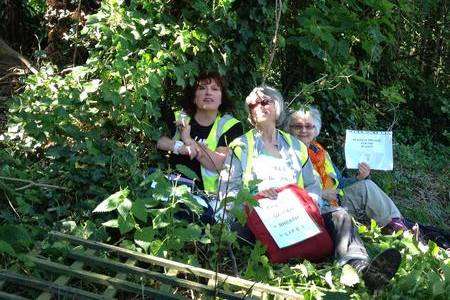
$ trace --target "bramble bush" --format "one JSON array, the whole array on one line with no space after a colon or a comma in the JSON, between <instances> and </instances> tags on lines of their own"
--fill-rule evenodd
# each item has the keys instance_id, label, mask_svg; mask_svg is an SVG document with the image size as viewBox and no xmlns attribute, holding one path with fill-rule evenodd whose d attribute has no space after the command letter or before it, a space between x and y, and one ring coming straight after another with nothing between
<instances>
[{"instance_id":1,"label":"bramble bush","mask_svg":"<svg viewBox=\"0 0 450 300\"><path fill-rule=\"evenodd\" d=\"M447 80L444 74L447 50L444 37L448 33L442 1L311 1L307 2L283 1L274 61L269 69L269 59L276 26L274 1L195 0L191 1L103 0L97 13L88 16L79 36L72 30L67 37L70 42L89 51L89 57L83 65L58 67L40 59L39 73L22 78L23 90L9 102L8 127L2 136L0 177L24 179L58 186L54 189L10 180L0 180L0 195L5 198L0 215L0 254L4 265L11 264L10 256L26 263L21 255L33 247L34 241L43 239L49 229L64 230L83 237L121 243L125 247L214 269L218 263L221 270L229 271L228 244L234 249L240 273L244 277L293 288L314 298L324 293L344 293L354 298L364 298L367 292L362 285L348 286L356 279L350 268L342 270L331 263L318 267L304 261L295 265L271 266L260 246L252 247L238 243L235 234L217 225L202 227L172 218L185 204L195 212L199 207L184 187L170 185L163 175L167 173L163 157L155 150L155 142L165 130L160 110L161 104L174 109L178 107L182 91L201 71L212 70L227 75L229 94L237 107L235 115L242 120L246 119L242 101L250 90L263 81L280 89L292 109L309 102L320 107L324 117L324 127L321 139L328 147L338 165L343 165L341 150L345 129L385 130L393 126L395 143L395 170L389 174L374 172L374 178L395 200L406 215L423 222L439 225L448 218L448 134L446 126L449 114ZM449 292L449 255L431 244L427 248L416 244L410 236L381 236L378 228L360 228L370 247L396 246L403 252L404 258L399 275L381 297L445 297ZM14 225L21 234L11 237L9 227ZM157 167L159 171L147 177L148 167ZM180 249L190 254L180 256ZM220 233L223 237L219 244L217 238ZM156 188L149 188L156 181Z\"/></svg>"}]
</instances>

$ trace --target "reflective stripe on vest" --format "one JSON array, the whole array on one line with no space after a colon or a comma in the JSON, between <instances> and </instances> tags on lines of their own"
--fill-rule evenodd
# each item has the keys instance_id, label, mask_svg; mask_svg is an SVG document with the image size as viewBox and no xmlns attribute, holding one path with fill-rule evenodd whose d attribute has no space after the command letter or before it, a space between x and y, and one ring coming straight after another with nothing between
<instances>
[{"instance_id":1,"label":"reflective stripe on vest","mask_svg":"<svg viewBox=\"0 0 450 300\"><path fill-rule=\"evenodd\" d=\"M247 188L252 177L253 160L254 156L255 148L255 142L254 137L255 129L252 129L245 134L241 138L237 139L230 144L230 148L232 148L234 153L241 163L243 175L242 174L243 186ZM294 151L295 155L299 160L303 168L308 159L307 147L297 139L293 139L291 135L280 130L278 130L287 143ZM301 188L303 188L303 177L300 169L297 180L297 185Z\"/></svg>"},{"instance_id":2,"label":"reflective stripe on vest","mask_svg":"<svg viewBox=\"0 0 450 300\"><path fill-rule=\"evenodd\" d=\"M211 129L205 142L208 149L212 151L215 151L221 136L239 122L239 121L228 114L222 116L218 114ZM218 180L219 176L218 171L214 170L215 171L209 170L201 166L201 172L204 190L209 193L216 193L218 188ZM177 121L181 120L182 111L175 111L175 120ZM175 134L174 139L180 139L180 134L178 129ZM187 117L185 122L189 123L191 117Z\"/></svg>"}]
</instances>

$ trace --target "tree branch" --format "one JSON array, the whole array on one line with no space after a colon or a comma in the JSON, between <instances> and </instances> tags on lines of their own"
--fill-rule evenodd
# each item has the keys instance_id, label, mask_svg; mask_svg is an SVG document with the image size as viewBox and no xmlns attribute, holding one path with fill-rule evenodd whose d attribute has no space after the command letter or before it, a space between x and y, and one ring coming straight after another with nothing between
<instances>
[{"instance_id":1,"label":"tree branch","mask_svg":"<svg viewBox=\"0 0 450 300\"><path fill-rule=\"evenodd\" d=\"M0 39L0 55L2 56L9 55L19 60L20 61L34 74L38 73L38 72L25 57L13 49L1 38Z\"/></svg>"}]
</instances>

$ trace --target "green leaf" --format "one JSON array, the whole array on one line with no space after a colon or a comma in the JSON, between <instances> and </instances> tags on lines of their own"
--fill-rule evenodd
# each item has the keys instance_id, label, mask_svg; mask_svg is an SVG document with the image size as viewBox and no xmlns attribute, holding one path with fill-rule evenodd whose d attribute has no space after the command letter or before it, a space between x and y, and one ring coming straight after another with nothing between
<instances>
[{"instance_id":1,"label":"green leaf","mask_svg":"<svg viewBox=\"0 0 450 300\"><path fill-rule=\"evenodd\" d=\"M16 254L14 250L11 245L4 241L1 241L0 239L0 253L4 253L8 254L12 256L15 256Z\"/></svg>"},{"instance_id":2,"label":"green leaf","mask_svg":"<svg viewBox=\"0 0 450 300\"><path fill-rule=\"evenodd\" d=\"M445 292L444 288L444 284L442 281L440 276L434 271L430 271L432 272L429 272L427 277L429 282L432 283L432 292L433 296L437 296Z\"/></svg>"},{"instance_id":3,"label":"green leaf","mask_svg":"<svg viewBox=\"0 0 450 300\"><path fill-rule=\"evenodd\" d=\"M95 208L93 212L109 212L114 210L118 208L119 206L128 195L129 193L128 187L127 189L121 190L111 195L103 201Z\"/></svg>"},{"instance_id":4,"label":"green leaf","mask_svg":"<svg viewBox=\"0 0 450 300\"><path fill-rule=\"evenodd\" d=\"M92 93L97 91L100 85L100 81L101 82L99 79L95 79L89 82L84 84L83 87L85 92L88 93Z\"/></svg>"},{"instance_id":5,"label":"green leaf","mask_svg":"<svg viewBox=\"0 0 450 300\"><path fill-rule=\"evenodd\" d=\"M159 240L155 240L151 242L151 247L150 247L152 255L159 256L164 250L164 241Z\"/></svg>"},{"instance_id":6,"label":"green leaf","mask_svg":"<svg viewBox=\"0 0 450 300\"><path fill-rule=\"evenodd\" d=\"M197 174L189 168L184 165L178 164L177 164L175 168L176 168L177 172L178 171L182 174L188 178L193 180L198 178Z\"/></svg>"},{"instance_id":7,"label":"green leaf","mask_svg":"<svg viewBox=\"0 0 450 300\"><path fill-rule=\"evenodd\" d=\"M435 242L431 241L430 240L428 244L429 250L429 251L433 257L437 257L437 256L439 252L439 247Z\"/></svg>"},{"instance_id":8,"label":"green leaf","mask_svg":"<svg viewBox=\"0 0 450 300\"><path fill-rule=\"evenodd\" d=\"M354 268L347 264L342 267L342 272L340 278L341 285L342 284L346 286L353 286L358 283L360 282L360 280L357 272Z\"/></svg>"},{"instance_id":9,"label":"green leaf","mask_svg":"<svg viewBox=\"0 0 450 300\"><path fill-rule=\"evenodd\" d=\"M127 215L125 219L123 216L119 216L118 220L118 224L120 232L122 235L134 229L136 224L135 223L134 219L131 215Z\"/></svg>"},{"instance_id":10,"label":"green leaf","mask_svg":"<svg viewBox=\"0 0 450 300\"><path fill-rule=\"evenodd\" d=\"M122 203L118 206L117 211L118 209L119 214L125 218L129 213L132 207L132 202L128 198L124 198L122 201Z\"/></svg>"},{"instance_id":11,"label":"green leaf","mask_svg":"<svg viewBox=\"0 0 450 300\"><path fill-rule=\"evenodd\" d=\"M134 216L138 219L143 222L147 222L147 219L148 213L143 200L141 199L137 199L133 204L131 210Z\"/></svg>"},{"instance_id":12,"label":"green leaf","mask_svg":"<svg viewBox=\"0 0 450 300\"><path fill-rule=\"evenodd\" d=\"M298 264L291 268L293 270L300 271L301 275L305 278L307 278L309 275L307 267L303 264Z\"/></svg>"},{"instance_id":13,"label":"green leaf","mask_svg":"<svg viewBox=\"0 0 450 300\"><path fill-rule=\"evenodd\" d=\"M334 289L334 283L333 285L332 275L331 271L328 271L325 275L324 280L325 278L326 283L330 286L330 288Z\"/></svg>"},{"instance_id":14,"label":"green leaf","mask_svg":"<svg viewBox=\"0 0 450 300\"><path fill-rule=\"evenodd\" d=\"M102 225L106 227L117 228L119 227L118 221L117 219L114 219L110 220L106 222L102 223Z\"/></svg>"},{"instance_id":15,"label":"green leaf","mask_svg":"<svg viewBox=\"0 0 450 300\"><path fill-rule=\"evenodd\" d=\"M182 240L185 241L194 241L198 240L201 234L201 228L196 224L188 224L187 227L179 227L175 228L174 233L177 236Z\"/></svg>"},{"instance_id":16,"label":"green leaf","mask_svg":"<svg viewBox=\"0 0 450 300\"><path fill-rule=\"evenodd\" d=\"M134 240L136 244L143 248L145 252L148 252L148 250L151 245L152 240L153 242L154 232L152 227L144 227L146 228L136 230L135 234L134 235Z\"/></svg>"}]
</instances>

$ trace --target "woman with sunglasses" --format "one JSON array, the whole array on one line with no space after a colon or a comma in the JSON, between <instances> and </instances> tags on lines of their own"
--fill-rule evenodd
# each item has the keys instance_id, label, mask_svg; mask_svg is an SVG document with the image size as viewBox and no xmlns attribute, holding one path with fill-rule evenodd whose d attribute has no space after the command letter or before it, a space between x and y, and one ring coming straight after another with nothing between
<instances>
[{"instance_id":1,"label":"woman with sunglasses","mask_svg":"<svg viewBox=\"0 0 450 300\"><path fill-rule=\"evenodd\" d=\"M343 178L338 170L333 164L327 151L316 140L321 128L321 117L320 113L317 109L312 107L299 110L292 113L287 120L287 130L302 141L308 148L309 156L314 166L315 170L319 173L323 189L322 194L322 198L328 202L331 206L343 206L360 221L365 221L373 219L388 233L395 231L408 229L402 221L402 216L392 200L372 181L366 178L370 175L370 168L367 164L363 162L359 164L359 169L356 178Z\"/></svg>"},{"instance_id":2,"label":"woman with sunglasses","mask_svg":"<svg viewBox=\"0 0 450 300\"><path fill-rule=\"evenodd\" d=\"M208 193L217 194L218 175L228 150L228 143L243 133L243 129L240 122L227 113L231 111L233 105L228 98L223 78L218 73L204 73L197 78L195 84L185 91L184 99L181 103L183 110L167 115L168 109L162 110L163 117L167 122L172 138L163 135L157 142L157 149L169 152L169 163L173 169L178 164L186 166L195 172L200 180L197 185L200 189L204 189Z\"/></svg>"},{"instance_id":3,"label":"woman with sunglasses","mask_svg":"<svg viewBox=\"0 0 450 300\"><path fill-rule=\"evenodd\" d=\"M224 167L221 172L221 184L219 188L220 199L225 199L230 196L234 198L243 187L249 188L252 194L260 194L275 201L277 197L276 188L293 183L306 190L311 197L319 206L321 212L328 221L325 224L334 241L336 257L341 265L350 264L363 274L364 281L369 288L375 289L387 284L397 271L400 261L400 254L397 250L389 249L383 252L371 262L364 246L357 234L351 219L346 210L338 207L326 207L321 197L322 193L319 178L314 175L313 166L309 158L306 146L295 137L278 129L283 120L283 99L280 93L274 88L263 86L254 89L246 99L246 105L249 115L249 120L254 128L230 144L231 149L225 161ZM258 183L252 186L252 182Z\"/></svg>"}]
</instances>

